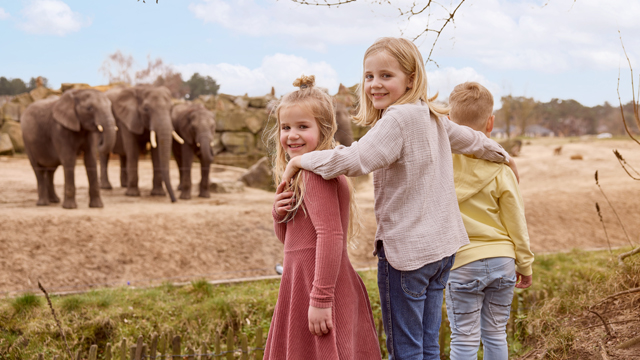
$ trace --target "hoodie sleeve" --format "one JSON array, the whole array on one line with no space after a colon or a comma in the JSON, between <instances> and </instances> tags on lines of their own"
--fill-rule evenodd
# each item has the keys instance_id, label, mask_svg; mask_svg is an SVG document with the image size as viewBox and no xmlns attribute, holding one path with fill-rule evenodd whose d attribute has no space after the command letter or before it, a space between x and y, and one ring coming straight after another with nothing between
<instances>
[{"instance_id":1,"label":"hoodie sleeve","mask_svg":"<svg viewBox=\"0 0 640 360\"><path fill-rule=\"evenodd\" d=\"M512 171L505 166L500 175L499 190L500 216L501 220L514 244L516 257L515 261L516 265L516 271L525 276L532 275L532 264L534 260L534 255L531 251L524 209L524 203L519 190L516 178Z\"/></svg>"},{"instance_id":2,"label":"hoodie sleeve","mask_svg":"<svg viewBox=\"0 0 640 360\"><path fill-rule=\"evenodd\" d=\"M449 137L452 152L456 154L472 154L478 158L500 163L508 163L510 158L507 152L496 142L488 137L480 131L476 131L466 126L459 125L450 120L445 117L438 118L443 124Z\"/></svg>"}]
</instances>

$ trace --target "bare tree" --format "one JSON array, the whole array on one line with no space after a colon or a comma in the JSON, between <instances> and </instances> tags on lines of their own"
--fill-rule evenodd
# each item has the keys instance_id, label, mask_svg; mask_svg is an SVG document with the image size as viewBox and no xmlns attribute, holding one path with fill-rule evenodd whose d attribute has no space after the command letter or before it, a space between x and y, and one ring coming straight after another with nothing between
<instances>
[{"instance_id":1,"label":"bare tree","mask_svg":"<svg viewBox=\"0 0 640 360\"><path fill-rule=\"evenodd\" d=\"M133 56L129 55L124 55L119 49L115 53L108 55L107 59L103 63L99 70L108 80L110 84L119 82L131 84L133 79L132 74L134 62Z\"/></svg>"},{"instance_id":2,"label":"bare tree","mask_svg":"<svg viewBox=\"0 0 640 360\"><path fill-rule=\"evenodd\" d=\"M432 55L439 38L446 27L454 22L454 16L466 0L457 0L453 1L447 6L443 3L432 0L422 0L424 1L415 0L410 6L404 7L397 7L398 12L398 16L408 22L414 17L419 16L426 19L426 26L421 32L413 36L412 41L417 41L421 39L425 39L429 34L434 34L435 38L425 62L433 62L438 66L437 62L433 60ZM290 0L296 3L304 5L334 7L354 3L358 0ZM391 0L361 0L367 1L373 4L397 6L397 3ZM442 9L446 14L444 17L436 18L436 13L437 9Z\"/></svg>"}]
</instances>

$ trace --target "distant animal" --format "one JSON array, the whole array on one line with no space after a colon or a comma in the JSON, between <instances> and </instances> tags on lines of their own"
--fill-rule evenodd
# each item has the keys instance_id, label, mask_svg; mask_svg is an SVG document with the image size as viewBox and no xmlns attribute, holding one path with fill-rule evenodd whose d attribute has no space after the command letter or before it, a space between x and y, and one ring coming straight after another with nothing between
<instances>
[{"instance_id":1,"label":"distant animal","mask_svg":"<svg viewBox=\"0 0 640 360\"><path fill-rule=\"evenodd\" d=\"M105 94L93 89L82 90L68 90L60 97L46 99L37 101L28 106L21 118L21 127L25 144L25 150L37 178L38 196L37 206L42 206L60 202L53 185L54 174L58 166L63 165L65 182L63 208L69 209L77 208L75 197L76 190L74 180L74 172L77 156L83 151L84 161L89 182L89 207L99 208L103 207L100 195L100 188L97 171L97 154L108 154L114 146L116 135L116 124L111 108L111 103ZM100 140L98 133L102 135Z\"/></svg>"},{"instance_id":2,"label":"distant animal","mask_svg":"<svg viewBox=\"0 0 640 360\"><path fill-rule=\"evenodd\" d=\"M583 160L583 156L580 154L575 154L570 157L571 160Z\"/></svg>"},{"instance_id":3,"label":"distant animal","mask_svg":"<svg viewBox=\"0 0 640 360\"><path fill-rule=\"evenodd\" d=\"M562 150L562 146L561 146L554 148L554 155L561 155Z\"/></svg>"},{"instance_id":4,"label":"distant animal","mask_svg":"<svg viewBox=\"0 0 640 360\"><path fill-rule=\"evenodd\" d=\"M346 146L350 146L354 141L353 136L353 132L351 126L351 117L345 105L341 103L337 103L335 107L336 118L337 126L337 130L334 136L335 140L342 145Z\"/></svg>"},{"instance_id":5,"label":"distant animal","mask_svg":"<svg viewBox=\"0 0 640 360\"><path fill-rule=\"evenodd\" d=\"M213 150L216 125L214 113L208 110L201 104L178 104L173 106L171 113L173 127L179 135L184 141L181 143L174 139L172 146L174 156L178 166L180 174L180 183L178 188L181 192L180 199L191 199L191 170L194 154L200 159L201 175L201 180L199 190L199 197L210 198L209 185L209 179L210 167L213 161L214 155Z\"/></svg>"}]
</instances>

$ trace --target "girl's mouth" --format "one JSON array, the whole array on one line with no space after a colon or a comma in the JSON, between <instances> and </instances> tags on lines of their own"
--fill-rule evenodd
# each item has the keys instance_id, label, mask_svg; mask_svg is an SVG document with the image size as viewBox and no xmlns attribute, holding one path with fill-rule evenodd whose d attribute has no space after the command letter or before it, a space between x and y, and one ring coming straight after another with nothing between
<instances>
[{"instance_id":1,"label":"girl's mouth","mask_svg":"<svg viewBox=\"0 0 640 360\"><path fill-rule=\"evenodd\" d=\"M292 144L288 146L290 147L289 148L293 149L297 149L302 147L306 144Z\"/></svg>"}]
</instances>

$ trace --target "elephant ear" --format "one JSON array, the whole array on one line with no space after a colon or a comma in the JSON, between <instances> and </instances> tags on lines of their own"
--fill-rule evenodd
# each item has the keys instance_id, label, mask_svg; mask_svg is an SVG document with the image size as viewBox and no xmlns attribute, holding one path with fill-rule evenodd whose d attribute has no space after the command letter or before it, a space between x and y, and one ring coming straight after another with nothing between
<instances>
[{"instance_id":1,"label":"elephant ear","mask_svg":"<svg viewBox=\"0 0 640 360\"><path fill-rule=\"evenodd\" d=\"M80 122L75 109L76 102L73 89L64 93L59 100L57 100L54 106L52 111L54 119L63 126L68 129L77 132L81 130Z\"/></svg>"},{"instance_id":2,"label":"elephant ear","mask_svg":"<svg viewBox=\"0 0 640 360\"><path fill-rule=\"evenodd\" d=\"M144 130L144 126L139 115L138 108L138 98L137 90L134 88L128 88L121 91L120 93L112 104L112 107L114 114L118 120L124 124L130 132L138 135L142 134Z\"/></svg>"},{"instance_id":3,"label":"elephant ear","mask_svg":"<svg viewBox=\"0 0 640 360\"><path fill-rule=\"evenodd\" d=\"M178 129L179 134L187 144L192 145L194 144L195 140L194 136L193 131L190 131L194 117L194 112L195 108L191 106L188 110L181 114L180 118L178 120Z\"/></svg>"}]
</instances>

